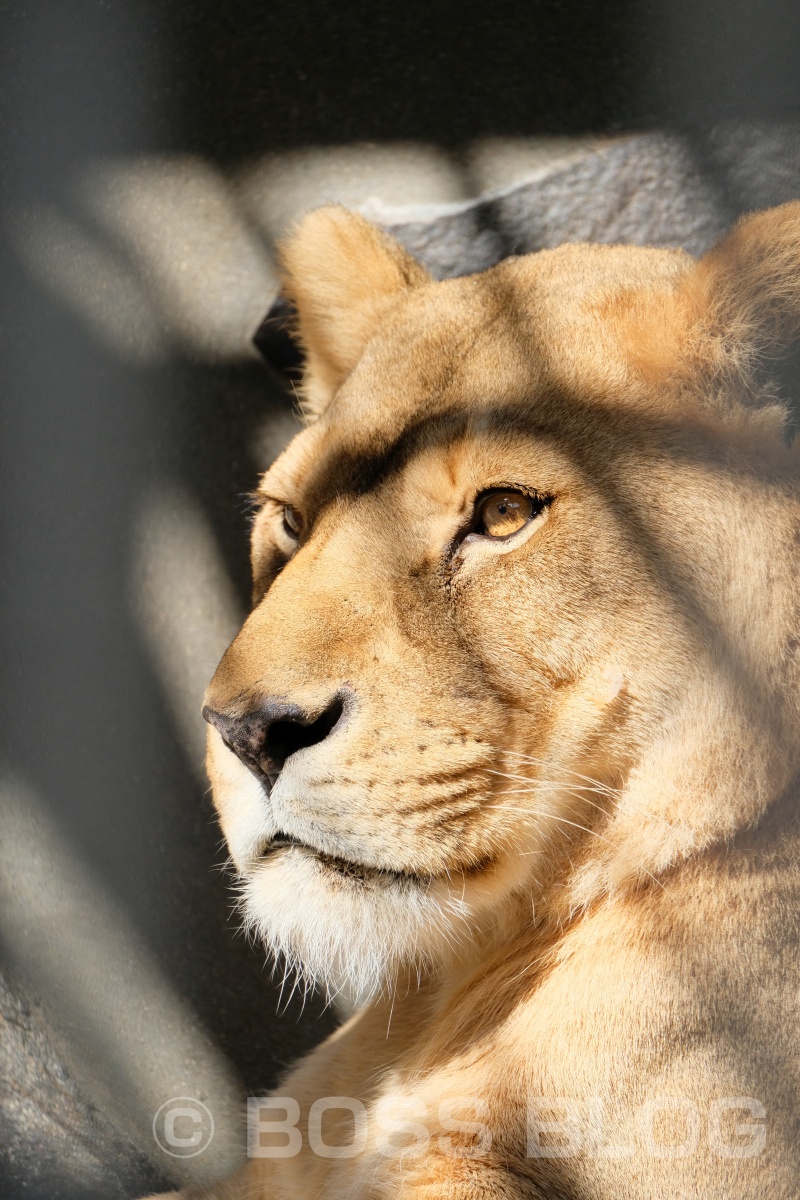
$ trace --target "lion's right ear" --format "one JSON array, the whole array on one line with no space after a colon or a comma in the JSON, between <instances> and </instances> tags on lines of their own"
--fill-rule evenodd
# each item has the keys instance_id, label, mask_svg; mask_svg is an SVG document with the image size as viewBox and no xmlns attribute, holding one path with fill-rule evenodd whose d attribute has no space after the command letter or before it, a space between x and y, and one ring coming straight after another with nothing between
<instances>
[{"instance_id":1,"label":"lion's right ear","mask_svg":"<svg viewBox=\"0 0 800 1200\"><path fill-rule=\"evenodd\" d=\"M710 349L716 348L729 363L769 370L769 363L778 363L795 352L800 341L800 202L794 202L742 218L728 235L699 262L692 287Z\"/></svg>"},{"instance_id":2,"label":"lion's right ear","mask_svg":"<svg viewBox=\"0 0 800 1200\"><path fill-rule=\"evenodd\" d=\"M356 364L389 304L403 291L430 281L428 274L395 240L360 216L341 207L333 206L316 210L304 218L280 249L284 291L297 313L297 330L306 358L302 389L304 406L309 416L318 416L324 411L336 390Z\"/></svg>"}]
</instances>

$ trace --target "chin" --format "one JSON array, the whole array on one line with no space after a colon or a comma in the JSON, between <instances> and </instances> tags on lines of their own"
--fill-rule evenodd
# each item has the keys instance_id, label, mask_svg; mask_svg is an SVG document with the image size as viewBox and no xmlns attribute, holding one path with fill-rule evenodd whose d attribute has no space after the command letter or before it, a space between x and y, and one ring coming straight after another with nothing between
<instances>
[{"instance_id":1,"label":"chin","mask_svg":"<svg viewBox=\"0 0 800 1200\"><path fill-rule=\"evenodd\" d=\"M320 987L330 998L343 997L357 1007L392 991L399 976L422 976L462 956L473 943L476 930L505 908L503 902L515 889L511 864L494 861L467 873L428 877L367 867L320 854L297 844L275 849L240 876L243 915L248 927L307 984Z\"/></svg>"}]
</instances>

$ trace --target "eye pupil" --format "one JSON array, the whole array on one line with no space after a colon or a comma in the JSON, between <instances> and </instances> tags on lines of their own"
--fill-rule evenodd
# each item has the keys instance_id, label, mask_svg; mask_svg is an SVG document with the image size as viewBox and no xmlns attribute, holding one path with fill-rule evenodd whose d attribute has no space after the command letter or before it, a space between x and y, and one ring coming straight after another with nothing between
<instances>
[{"instance_id":1,"label":"eye pupil","mask_svg":"<svg viewBox=\"0 0 800 1200\"><path fill-rule=\"evenodd\" d=\"M495 492L487 495L478 501L476 508L478 531L485 536L496 538L508 537L522 528L540 511L542 506L525 493Z\"/></svg>"},{"instance_id":2,"label":"eye pupil","mask_svg":"<svg viewBox=\"0 0 800 1200\"><path fill-rule=\"evenodd\" d=\"M295 541L299 536L302 524L300 516L290 505L284 505L283 509L282 518L283 527L286 534Z\"/></svg>"}]
</instances>

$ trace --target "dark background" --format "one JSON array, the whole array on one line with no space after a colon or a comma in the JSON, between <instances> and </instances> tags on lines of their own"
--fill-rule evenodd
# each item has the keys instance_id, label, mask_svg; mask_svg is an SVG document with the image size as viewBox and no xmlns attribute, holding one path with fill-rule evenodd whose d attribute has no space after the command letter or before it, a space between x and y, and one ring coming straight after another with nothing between
<instances>
[{"instance_id":1,"label":"dark background","mask_svg":"<svg viewBox=\"0 0 800 1200\"><path fill-rule=\"evenodd\" d=\"M211 804L186 770L159 687L130 615L129 543L132 514L147 483L164 478L183 483L201 500L244 602L247 592L245 492L255 484L256 463L249 446L264 413L289 406L287 397L259 364L209 366L175 352L161 366L131 367L98 344L71 311L35 282L20 263L10 230L16 217L42 201L72 206L71 180L91 160L156 152L194 153L223 166L270 150L363 141L424 140L455 153L479 135L584 134L668 127L699 133L723 118L787 119L800 112L800 7L795 0L645 0L614 3L500 0L494 3L241 0L149 3L139 0L18 0L0 5L0 254L0 515L4 761L29 783L126 911L174 984L236 1066L248 1090L271 1086L278 1066L330 1028L332 1017L311 1000L302 1022L277 1021L262 954L232 932L224 880L210 869L221 858Z\"/></svg>"}]
</instances>

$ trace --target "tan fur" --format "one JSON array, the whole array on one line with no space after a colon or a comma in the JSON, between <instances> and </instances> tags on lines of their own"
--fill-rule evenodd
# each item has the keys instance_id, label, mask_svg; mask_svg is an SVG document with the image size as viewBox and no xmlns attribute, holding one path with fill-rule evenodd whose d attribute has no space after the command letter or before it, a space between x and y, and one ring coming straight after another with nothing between
<instances>
[{"instance_id":1,"label":"tan fur","mask_svg":"<svg viewBox=\"0 0 800 1200\"><path fill-rule=\"evenodd\" d=\"M214 794L253 925L329 987L355 990L364 1003L353 1019L290 1074L277 1093L298 1099L303 1115L320 1096L359 1097L370 1112L367 1150L353 1158L254 1159L240 1178L206 1194L219 1200L588 1198L793 1198L800 1180L798 1013L800 878L798 668L800 635L798 462L768 370L800 328L800 205L748 218L699 265L677 251L575 245L505 262L480 276L434 284L383 235L341 209L320 210L305 221L283 254L309 357L307 389L316 418L261 481L265 505L253 532L256 605L208 689L212 708L242 715L266 696L286 697L316 713L342 685L356 698L346 720L324 741L291 757L270 798L212 730L208 754ZM603 1106L624 1155L590 1146L570 1157L531 1157L526 1150L526 1104L537 1096ZM552 499L530 536L506 547L480 539L451 550L476 494L514 484ZM766 1147L753 1158L721 1156L708 1139L709 1113L724 1097L750 1097L765 1107ZM702 1126L697 1148L683 1158L650 1151L683 1140L685 1116L664 1117L654 1144L642 1132L642 1105L668 1097L695 1107ZM381 1151L381 1120L411 1103L431 1136L426 1149L391 1158ZM348 881L299 848L259 858L270 835L285 829L321 851L365 865L363 878ZM482 1104L492 1146L476 1157L474 1133L452 1134L445 1101L468 1120L471 1101ZM282 503L302 513L305 533L291 558L279 528ZM347 1122L325 1138L349 1143Z\"/></svg>"},{"instance_id":2,"label":"tan fur","mask_svg":"<svg viewBox=\"0 0 800 1200\"><path fill-rule=\"evenodd\" d=\"M400 290L428 280L425 270L392 239L372 225L343 209L330 208L310 213L304 223L302 236L284 244L282 256L284 292L302 316L297 329L309 364L302 388L303 407L309 416L318 416L356 363L385 307ZM341 280L348 279L347 296L342 297Z\"/></svg>"}]
</instances>

